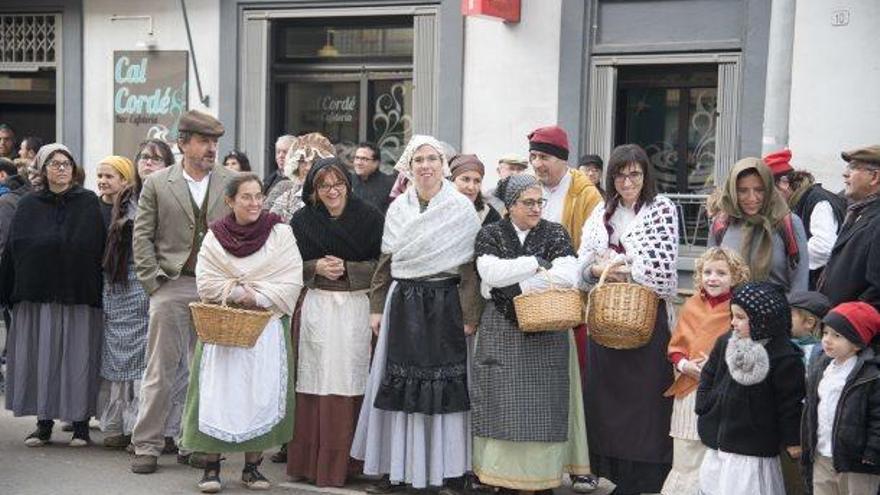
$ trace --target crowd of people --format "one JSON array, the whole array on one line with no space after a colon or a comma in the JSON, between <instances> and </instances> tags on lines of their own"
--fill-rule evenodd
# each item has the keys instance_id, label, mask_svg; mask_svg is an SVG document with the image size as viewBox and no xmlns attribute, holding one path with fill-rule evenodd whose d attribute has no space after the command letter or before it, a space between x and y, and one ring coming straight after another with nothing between
<instances>
[{"instance_id":1,"label":"crowd of people","mask_svg":"<svg viewBox=\"0 0 880 495\"><path fill-rule=\"evenodd\" d=\"M217 161L217 143L225 127L211 115L192 110L179 120L178 159L164 140L146 140L130 158L109 155L94 166L96 193L84 188L85 172L67 146L27 136L16 153L12 128L0 124L0 296L6 324L6 406L17 416L37 416L36 429L23 440L31 448L51 442L56 419L71 428L70 447L90 445L89 421L98 419L106 448L129 450L133 473L155 473L164 453L204 471L197 487L206 494L221 491L220 468L224 453L245 452L241 483L257 491L272 487L259 468L267 450L293 480L340 488L360 474L374 477L371 494L435 487L444 493L550 493L566 481L579 494L597 490L600 476L613 482L616 494L874 494L880 489L880 311L880 145L842 153L845 190L839 195L826 190L806 171L793 169L790 150L738 161L704 206L709 214L708 247L696 261L692 294L679 290L679 215L676 205L659 191L654 165L638 144L618 145L607 158L587 154L570 168L568 134L558 126L539 127L527 136L528 157L504 156L497 161L498 185L485 187L486 166L476 154L460 154L432 136L412 135L390 175L381 170L382 151L370 142L358 145L351 165L340 160L330 139L318 133L280 136L275 144L276 170L264 181L252 172L246 154L236 150ZM624 283L650 294L648 336L643 342L613 347L601 338L602 323L528 332L514 300L552 290L577 290L584 298L606 283ZM199 301L261 311L269 318L252 347L229 346L198 339L189 305Z\"/></svg>"}]
</instances>

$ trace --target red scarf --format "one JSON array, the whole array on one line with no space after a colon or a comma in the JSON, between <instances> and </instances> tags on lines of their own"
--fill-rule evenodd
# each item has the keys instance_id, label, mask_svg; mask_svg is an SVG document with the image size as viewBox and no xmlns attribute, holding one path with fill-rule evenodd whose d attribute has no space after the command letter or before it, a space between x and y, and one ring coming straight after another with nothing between
<instances>
[{"instance_id":1,"label":"red scarf","mask_svg":"<svg viewBox=\"0 0 880 495\"><path fill-rule=\"evenodd\" d=\"M256 252L264 245L275 225L283 222L281 217L273 213L262 211L259 217L255 222L245 225L241 225L236 222L234 212L212 223L210 229L224 249L235 257L243 258Z\"/></svg>"}]
</instances>

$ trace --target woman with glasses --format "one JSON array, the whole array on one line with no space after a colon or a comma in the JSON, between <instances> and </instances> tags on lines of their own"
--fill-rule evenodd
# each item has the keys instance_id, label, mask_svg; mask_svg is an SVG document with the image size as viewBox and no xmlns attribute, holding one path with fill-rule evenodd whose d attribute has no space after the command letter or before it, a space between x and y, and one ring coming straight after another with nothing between
<instances>
[{"instance_id":1,"label":"woman with glasses","mask_svg":"<svg viewBox=\"0 0 880 495\"><path fill-rule=\"evenodd\" d=\"M106 233L97 196L75 182L78 167L70 151L62 144L54 143L42 146L35 159L46 188L21 198L12 221L6 247L0 265L0 303L12 309L12 323L8 338L6 406L16 416L37 416L37 429L24 439L28 447L42 446L50 441L55 418L73 423L73 436L69 443L73 448L89 444L88 419L95 414L103 319L101 307L102 275L101 265Z\"/></svg>"},{"instance_id":2,"label":"woman with glasses","mask_svg":"<svg viewBox=\"0 0 880 495\"><path fill-rule=\"evenodd\" d=\"M455 186L443 178L449 175L447 159L440 142L432 136L412 136L395 168L410 178L413 186L391 203L386 216L379 264L373 279L371 295L371 325L378 339L352 448L352 457L364 461L365 474L389 476L368 491L372 493L386 493L400 489L402 483L410 483L414 487L441 486L450 478L460 478L471 468L470 402L467 387L467 336L473 334L479 321L481 305L472 259L475 239L481 224L472 203L455 190Z\"/></svg>"},{"instance_id":3,"label":"woman with glasses","mask_svg":"<svg viewBox=\"0 0 880 495\"><path fill-rule=\"evenodd\" d=\"M337 157L317 160L307 175L302 191L306 205L295 213L291 222L303 259L304 284L308 289L303 299L298 331L294 328L294 336L298 335L297 392L294 439L288 445L288 474L294 479L303 479L320 486L343 486L354 465L349 456L352 440L368 377L371 339L368 291L380 252L384 217L377 209L353 195L349 174Z\"/></svg>"},{"instance_id":4,"label":"woman with glasses","mask_svg":"<svg viewBox=\"0 0 880 495\"><path fill-rule=\"evenodd\" d=\"M329 139L319 133L308 133L295 138L288 151L285 161L283 172L286 178L273 187L265 201L264 208L280 216L285 222L289 222L295 212L304 205L302 189L306 177L311 167L318 159L331 157L335 155L335 150Z\"/></svg>"},{"instance_id":5,"label":"woman with glasses","mask_svg":"<svg viewBox=\"0 0 880 495\"><path fill-rule=\"evenodd\" d=\"M764 162L757 158L744 158L734 165L721 191L719 204L721 212L711 226L708 245L728 247L738 252L749 265L752 280L766 280L783 286L787 292L808 290L809 278L809 267L807 239L801 219L792 213L783 197L774 185L773 174Z\"/></svg>"},{"instance_id":6,"label":"woman with glasses","mask_svg":"<svg viewBox=\"0 0 880 495\"><path fill-rule=\"evenodd\" d=\"M569 440L584 446L587 440L581 429L580 438L570 439L568 415L571 406L581 408L582 404L569 404L570 346L569 329L528 334L521 332L512 299L521 294L548 288L548 278L557 287L576 287L579 281L577 259L569 236L561 225L540 218L544 204L541 185L537 178L526 174L510 176L500 182L495 194L503 201L508 213L508 218L482 228L476 240L476 265L482 281L481 290L483 297L489 300L482 314L479 336L474 357L471 396L473 411L473 470L482 483L506 489L528 492L550 490L561 485L568 458Z\"/></svg>"},{"instance_id":7,"label":"woman with glasses","mask_svg":"<svg viewBox=\"0 0 880 495\"><path fill-rule=\"evenodd\" d=\"M477 156L472 155L457 155L450 162L450 179L459 191L472 201L483 226L499 221L501 217L498 211L484 200L482 193L481 186L485 173L484 165Z\"/></svg>"},{"instance_id":8,"label":"woman with glasses","mask_svg":"<svg viewBox=\"0 0 880 495\"><path fill-rule=\"evenodd\" d=\"M607 281L613 282L630 280L651 290L659 299L656 318L650 340L642 347L631 349L613 349L605 347L590 338L587 344L587 371L585 375L585 396L590 462L593 473L609 479L617 485L615 494L655 493L660 491L672 463L672 441L669 435L673 400L662 395L673 382L673 370L666 358L670 335L668 317L670 300L677 292L678 223L675 204L656 192L655 173L644 150L637 145L627 144L616 147L610 154L606 179L607 202L593 211L584 226L578 255L581 275L587 287L594 286L604 271L608 270Z\"/></svg>"},{"instance_id":9,"label":"woman with glasses","mask_svg":"<svg viewBox=\"0 0 880 495\"><path fill-rule=\"evenodd\" d=\"M241 452L245 454L241 482L250 490L267 490L272 486L259 470L263 451L272 446L288 442L292 436L294 408L294 363L288 323L302 286L302 263L292 231L278 216L262 210L263 197L261 180L253 173L239 173L226 182L224 200L232 212L211 224L198 255L196 278L199 296L205 302L218 303L225 300L239 307L267 310L272 314L252 348L232 347L198 341L194 351L183 419L182 448L207 454L204 474L197 487L204 493L216 493L222 489L220 474L221 453Z\"/></svg>"}]
</instances>

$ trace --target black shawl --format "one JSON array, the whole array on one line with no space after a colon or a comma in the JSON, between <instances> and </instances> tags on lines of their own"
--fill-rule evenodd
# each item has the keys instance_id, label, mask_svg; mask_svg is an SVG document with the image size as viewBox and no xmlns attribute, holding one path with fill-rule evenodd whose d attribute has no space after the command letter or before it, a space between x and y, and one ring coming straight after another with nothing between
<instances>
[{"instance_id":1,"label":"black shawl","mask_svg":"<svg viewBox=\"0 0 880 495\"><path fill-rule=\"evenodd\" d=\"M63 193L55 194L47 189L24 196L20 201L12 222L6 249L0 265L0 300L8 305L23 301L72 305L85 304L100 308L102 289L102 261L106 235L98 197L92 192L75 185Z\"/></svg>"},{"instance_id":2,"label":"black shawl","mask_svg":"<svg viewBox=\"0 0 880 495\"><path fill-rule=\"evenodd\" d=\"M576 255L571 243L570 237L560 224L542 219L527 235L523 243L521 244L511 220L508 218L483 227L476 238L475 257L490 255L503 259L513 259L523 256L535 256L551 262L557 258ZM494 288L489 292L497 310L510 321L518 325L512 299L521 293L518 283L502 288Z\"/></svg>"},{"instance_id":3,"label":"black shawl","mask_svg":"<svg viewBox=\"0 0 880 495\"><path fill-rule=\"evenodd\" d=\"M330 255L350 262L376 260L380 254L384 222L384 217L376 208L357 197L353 196L350 177L342 164L335 158L320 159L310 170L303 185L303 200L307 203L292 216L291 224L303 261L315 260ZM346 180L347 198L346 206L339 217L333 218L321 202L313 198L317 173L328 167L335 167Z\"/></svg>"}]
</instances>

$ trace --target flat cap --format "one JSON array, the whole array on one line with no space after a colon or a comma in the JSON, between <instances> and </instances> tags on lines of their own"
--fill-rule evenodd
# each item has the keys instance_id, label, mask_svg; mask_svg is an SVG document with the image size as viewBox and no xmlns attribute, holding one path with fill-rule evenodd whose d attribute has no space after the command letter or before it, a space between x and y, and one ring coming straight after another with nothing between
<instances>
[{"instance_id":1,"label":"flat cap","mask_svg":"<svg viewBox=\"0 0 880 495\"><path fill-rule=\"evenodd\" d=\"M499 163L503 163L520 167L524 169L528 167L528 163L526 158L513 154L502 155L498 160Z\"/></svg>"},{"instance_id":2,"label":"flat cap","mask_svg":"<svg viewBox=\"0 0 880 495\"><path fill-rule=\"evenodd\" d=\"M207 136L213 136L217 137L221 136L226 132L221 122L211 115L195 110L189 110L180 116L178 126L178 131L183 132L188 132L201 134Z\"/></svg>"},{"instance_id":3,"label":"flat cap","mask_svg":"<svg viewBox=\"0 0 880 495\"><path fill-rule=\"evenodd\" d=\"M880 166L880 145L875 145L849 151L842 152L841 157L847 162L856 161L873 164L874 165Z\"/></svg>"},{"instance_id":4,"label":"flat cap","mask_svg":"<svg viewBox=\"0 0 880 495\"><path fill-rule=\"evenodd\" d=\"M818 292L812 291L796 291L789 294L788 298L790 306L804 310L820 318L824 318L831 308L830 300L824 295Z\"/></svg>"}]
</instances>

